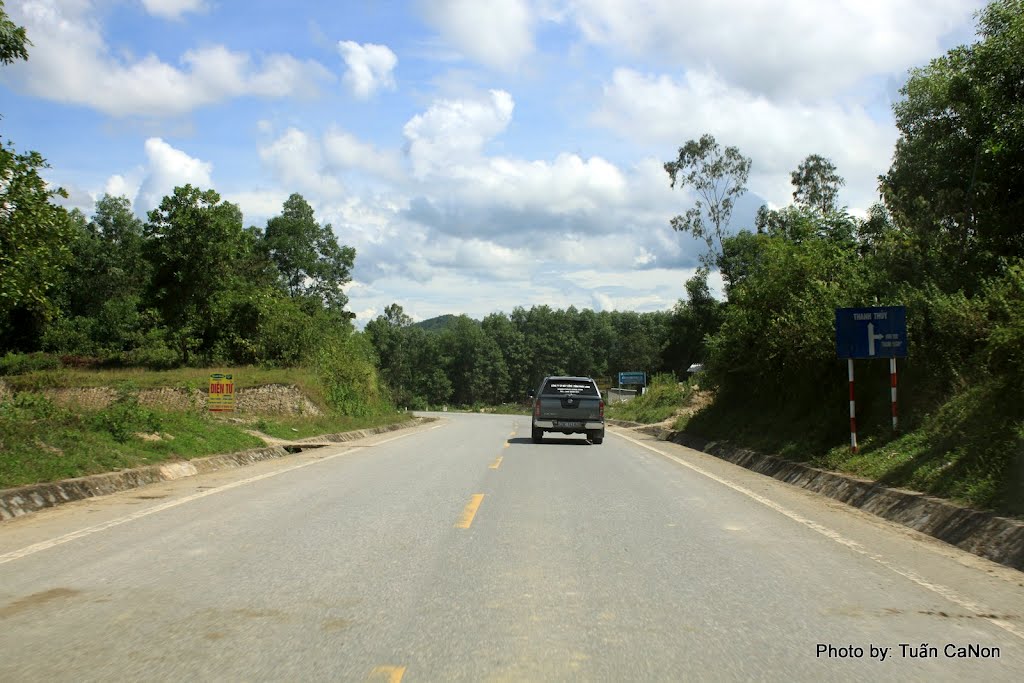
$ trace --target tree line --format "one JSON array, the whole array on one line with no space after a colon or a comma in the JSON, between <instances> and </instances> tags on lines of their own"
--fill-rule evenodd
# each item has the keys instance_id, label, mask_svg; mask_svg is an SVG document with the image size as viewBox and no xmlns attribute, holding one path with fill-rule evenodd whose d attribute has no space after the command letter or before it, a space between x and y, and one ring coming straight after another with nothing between
<instances>
[{"instance_id":1,"label":"tree line","mask_svg":"<svg viewBox=\"0 0 1024 683\"><path fill-rule=\"evenodd\" d=\"M613 384L618 371L674 371L683 375L691 359L698 358L700 341L678 334L680 321L670 312L641 313L570 308L557 310L545 305L515 308L510 314L492 313L479 322L464 315L451 318L444 327L433 332L415 324L399 304L392 304L379 316L366 325L365 333L375 349L382 374L399 405L416 408L446 404L465 405L491 405L524 400L528 389L535 388L545 375L578 375L602 378ZM719 305L707 294L708 306Z\"/></svg>"}]
</instances>

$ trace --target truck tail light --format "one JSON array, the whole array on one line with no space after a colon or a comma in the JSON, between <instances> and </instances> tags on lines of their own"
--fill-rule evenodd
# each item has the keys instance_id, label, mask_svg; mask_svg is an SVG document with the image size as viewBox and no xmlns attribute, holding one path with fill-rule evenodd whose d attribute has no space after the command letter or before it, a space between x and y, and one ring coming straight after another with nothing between
<instances>
[{"instance_id":1,"label":"truck tail light","mask_svg":"<svg viewBox=\"0 0 1024 683\"><path fill-rule=\"evenodd\" d=\"M533 412L535 417L540 417L541 411L541 403L539 398L537 398L534 403L534 410Z\"/></svg>"},{"instance_id":2,"label":"truck tail light","mask_svg":"<svg viewBox=\"0 0 1024 683\"><path fill-rule=\"evenodd\" d=\"M600 418L604 418L604 413L605 403L602 399L599 403Z\"/></svg>"}]
</instances>

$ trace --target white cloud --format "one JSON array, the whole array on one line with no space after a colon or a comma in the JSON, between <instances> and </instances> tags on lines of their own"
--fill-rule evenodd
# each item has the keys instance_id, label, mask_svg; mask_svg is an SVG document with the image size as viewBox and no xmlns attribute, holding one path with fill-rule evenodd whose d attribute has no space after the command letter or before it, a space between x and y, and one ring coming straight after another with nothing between
<instances>
[{"instance_id":1,"label":"white cloud","mask_svg":"<svg viewBox=\"0 0 1024 683\"><path fill-rule=\"evenodd\" d=\"M185 152L175 148L160 138L156 137L145 140L145 152L147 159L146 175L139 188L134 203L136 213L142 214L157 207L164 196L169 195L175 187L189 184L204 189L213 189L212 176L212 164L190 156Z\"/></svg>"},{"instance_id":2,"label":"white cloud","mask_svg":"<svg viewBox=\"0 0 1024 683\"><path fill-rule=\"evenodd\" d=\"M337 128L332 128L323 137L324 154L328 164L340 169L358 169L366 171L375 176L399 182L403 175L402 165L397 153L386 150L380 150L371 144L364 143L351 134Z\"/></svg>"},{"instance_id":3,"label":"white cloud","mask_svg":"<svg viewBox=\"0 0 1024 683\"><path fill-rule=\"evenodd\" d=\"M106 182L103 189L103 193L113 196L124 196L130 198L137 196L141 181L138 176L142 176L140 172L123 175L119 174L112 175Z\"/></svg>"},{"instance_id":4,"label":"white cloud","mask_svg":"<svg viewBox=\"0 0 1024 683\"><path fill-rule=\"evenodd\" d=\"M12 18L25 26L33 42L31 59L5 68L3 73L27 93L60 102L87 106L114 116L140 115L157 117L179 115L232 97L249 96L278 97L306 96L316 93L318 81L331 79L330 73L316 61L301 61L285 54L271 54L254 63L250 55L217 45L186 51L180 59L181 67L165 63L152 54L139 58L118 55L106 44L90 3L83 0L67 3L56 0L30 0L11 9Z\"/></svg>"},{"instance_id":5,"label":"white cloud","mask_svg":"<svg viewBox=\"0 0 1024 683\"><path fill-rule=\"evenodd\" d=\"M490 0L483 2L476 0L428 0L423 2L425 18L440 31L442 36L468 57L490 67L507 71L514 68L533 51L533 31L534 17L529 3L524 0Z\"/></svg>"},{"instance_id":6,"label":"white cloud","mask_svg":"<svg viewBox=\"0 0 1024 683\"><path fill-rule=\"evenodd\" d=\"M245 225L264 226L268 219L280 214L288 195L285 190L277 188L269 188L260 190L226 191L221 194L223 200L239 205L242 212Z\"/></svg>"},{"instance_id":7,"label":"white cloud","mask_svg":"<svg viewBox=\"0 0 1024 683\"><path fill-rule=\"evenodd\" d=\"M854 207L867 207L877 198L877 176L887 169L897 132L890 117L877 121L862 106L829 100L807 103L790 98L775 100L738 88L709 73L689 72L678 81L666 75L645 75L630 69L616 69L604 90L602 102L592 119L633 141L666 145L666 161L679 145L706 132L712 133L720 144L736 146L753 160L750 188L776 205L788 204L791 199L790 172L808 155L816 152L832 159L848 182L841 198Z\"/></svg>"},{"instance_id":8,"label":"white cloud","mask_svg":"<svg viewBox=\"0 0 1024 683\"><path fill-rule=\"evenodd\" d=\"M679 0L568 0L564 6L584 38L592 43L633 56L649 57L674 66L703 69L711 66L726 79L755 92L820 96L843 92L874 74L903 74L909 67L923 63L942 51L938 39L968 19L982 4L981 0L838 0L827 2L784 0L769 3L744 0L691 0L682 4Z\"/></svg>"},{"instance_id":9,"label":"white cloud","mask_svg":"<svg viewBox=\"0 0 1024 683\"><path fill-rule=\"evenodd\" d=\"M324 198L338 198L344 194L344 187L338 179L323 169L323 156L319 141L299 129L289 128L278 139L260 148L259 153L261 159L271 168L277 179L292 191L311 194Z\"/></svg>"},{"instance_id":10,"label":"white cloud","mask_svg":"<svg viewBox=\"0 0 1024 683\"><path fill-rule=\"evenodd\" d=\"M179 19L184 13L191 12L202 12L206 10L207 6L205 0L142 0L142 4L149 13L158 16L168 19Z\"/></svg>"},{"instance_id":11,"label":"white cloud","mask_svg":"<svg viewBox=\"0 0 1024 683\"><path fill-rule=\"evenodd\" d=\"M367 99L381 88L396 89L396 84L392 73L398 61L397 56L387 46L369 43L361 45L352 41L340 41L337 46L348 68L343 78L344 83L349 86L355 96L360 99Z\"/></svg>"},{"instance_id":12,"label":"white cloud","mask_svg":"<svg viewBox=\"0 0 1024 683\"><path fill-rule=\"evenodd\" d=\"M515 103L508 91L491 90L488 98L476 99L437 99L425 113L416 115L405 124L403 132L409 143L409 153L416 176L422 177L449 165L474 159L481 153L485 144L504 130L510 122Z\"/></svg>"}]
</instances>

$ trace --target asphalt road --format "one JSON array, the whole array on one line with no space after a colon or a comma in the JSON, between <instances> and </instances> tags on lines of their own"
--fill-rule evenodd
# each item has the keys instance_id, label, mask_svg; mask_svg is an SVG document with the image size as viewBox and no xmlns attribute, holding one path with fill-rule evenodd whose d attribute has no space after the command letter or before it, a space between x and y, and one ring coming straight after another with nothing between
<instances>
[{"instance_id":1,"label":"asphalt road","mask_svg":"<svg viewBox=\"0 0 1024 683\"><path fill-rule=\"evenodd\" d=\"M1024 575L833 502L688 449L615 429L599 447L574 436L530 443L528 417L450 414L424 427L69 505L0 524L0 681L219 680L390 681L919 680L1024 681ZM959 658L972 645L988 657Z\"/></svg>"}]
</instances>

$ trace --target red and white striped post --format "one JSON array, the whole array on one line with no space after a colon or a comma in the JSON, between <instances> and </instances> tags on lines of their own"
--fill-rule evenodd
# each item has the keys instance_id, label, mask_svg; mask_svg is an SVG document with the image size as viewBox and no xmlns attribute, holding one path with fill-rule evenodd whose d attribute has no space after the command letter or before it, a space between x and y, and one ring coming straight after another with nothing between
<instances>
[{"instance_id":1,"label":"red and white striped post","mask_svg":"<svg viewBox=\"0 0 1024 683\"><path fill-rule=\"evenodd\" d=\"M851 452L858 453L856 430L855 405L854 380L854 373L853 358L848 358L849 395L850 430L851 448Z\"/></svg>"},{"instance_id":2,"label":"red and white striped post","mask_svg":"<svg viewBox=\"0 0 1024 683\"><path fill-rule=\"evenodd\" d=\"M897 391L897 366L895 357L890 357L890 375L891 397L891 405L892 427L894 433L898 433L899 429L898 424Z\"/></svg>"}]
</instances>

